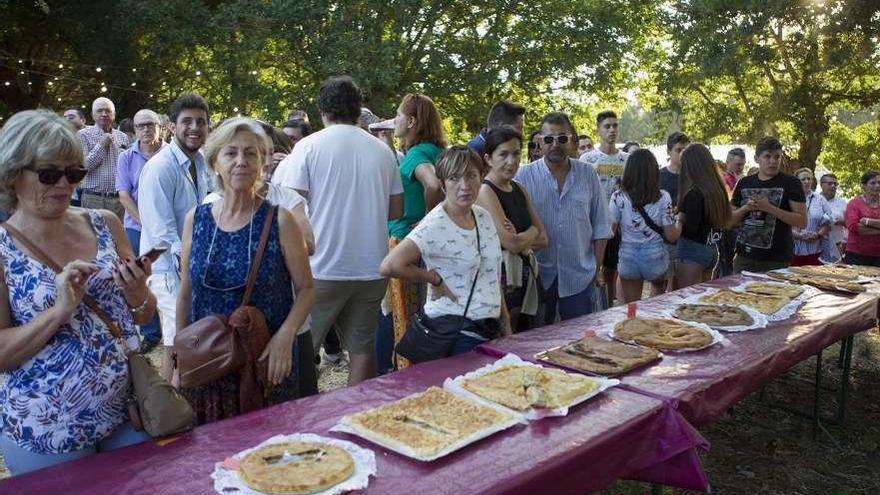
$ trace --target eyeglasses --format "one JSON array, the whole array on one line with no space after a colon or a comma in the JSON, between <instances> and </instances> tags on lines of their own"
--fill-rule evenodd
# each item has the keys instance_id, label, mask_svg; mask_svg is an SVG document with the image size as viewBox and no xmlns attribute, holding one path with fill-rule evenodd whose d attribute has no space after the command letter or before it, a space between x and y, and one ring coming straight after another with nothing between
<instances>
[{"instance_id":1,"label":"eyeglasses","mask_svg":"<svg viewBox=\"0 0 880 495\"><path fill-rule=\"evenodd\" d=\"M557 136L549 135L542 136L543 143L548 145L554 143L554 141L558 143L563 145L568 143L570 138L568 134L555 135Z\"/></svg>"},{"instance_id":2,"label":"eyeglasses","mask_svg":"<svg viewBox=\"0 0 880 495\"><path fill-rule=\"evenodd\" d=\"M533 150L533 149L537 148L537 143L533 142L529 142L528 144L528 148L529 150Z\"/></svg>"},{"instance_id":3,"label":"eyeglasses","mask_svg":"<svg viewBox=\"0 0 880 495\"><path fill-rule=\"evenodd\" d=\"M146 123L134 124L135 129L140 130L145 130L150 128L154 128L158 126L158 123L154 122L150 122Z\"/></svg>"},{"instance_id":4,"label":"eyeglasses","mask_svg":"<svg viewBox=\"0 0 880 495\"><path fill-rule=\"evenodd\" d=\"M45 185L54 185L59 182L62 177L66 177L69 184L76 184L82 181L88 172L85 168L72 166L62 169L50 165L39 169L33 166L25 167L25 169L37 174L39 182Z\"/></svg>"}]
</instances>

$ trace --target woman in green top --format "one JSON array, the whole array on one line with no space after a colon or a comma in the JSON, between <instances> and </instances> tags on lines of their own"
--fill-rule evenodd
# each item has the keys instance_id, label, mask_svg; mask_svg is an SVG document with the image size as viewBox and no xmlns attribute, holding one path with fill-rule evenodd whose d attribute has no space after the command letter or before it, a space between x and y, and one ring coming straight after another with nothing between
<instances>
[{"instance_id":1,"label":"woman in green top","mask_svg":"<svg viewBox=\"0 0 880 495\"><path fill-rule=\"evenodd\" d=\"M399 166L404 192L404 214L398 219L389 221L390 245L391 250L401 242L426 214L443 200L441 184L436 175L434 165L447 143L440 113L429 96L419 94L407 94L403 98L396 112L394 134L400 141L404 156ZM394 327L394 343L398 343L406 329L409 318L421 307L420 286L398 279L391 279L389 285L389 295Z\"/></svg>"}]
</instances>

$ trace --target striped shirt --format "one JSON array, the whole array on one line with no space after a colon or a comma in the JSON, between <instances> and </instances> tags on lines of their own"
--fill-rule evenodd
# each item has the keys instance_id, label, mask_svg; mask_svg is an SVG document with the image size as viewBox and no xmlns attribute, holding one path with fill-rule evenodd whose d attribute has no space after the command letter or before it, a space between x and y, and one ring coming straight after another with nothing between
<instances>
[{"instance_id":1,"label":"striped shirt","mask_svg":"<svg viewBox=\"0 0 880 495\"><path fill-rule=\"evenodd\" d=\"M77 132L82 143L84 155L84 166L88 171L79 188L85 192L100 193L116 193L117 163L120 153L129 145L129 139L125 133L116 129L112 129L113 142L110 147L106 148L100 144L102 138L105 133L102 129L96 126L88 126Z\"/></svg>"},{"instance_id":2,"label":"striped shirt","mask_svg":"<svg viewBox=\"0 0 880 495\"><path fill-rule=\"evenodd\" d=\"M806 232L817 232L822 225L832 224L834 215L825 198L819 194L811 192L806 195L807 224L806 229L792 228L793 233L797 235ZM793 241L794 255L809 255L821 252L821 246L820 239L810 241L799 239L795 236Z\"/></svg>"},{"instance_id":3,"label":"striped shirt","mask_svg":"<svg viewBox=\"0 0 880 495\"><path fill-rule=\"evenodd\" d=\"M545 288L549 288L558 277L558 297L566 297L583 292L596 277L596 261L593 245L593 241L612 238L608 215L608 204L603 193L597 173L591 166L578 160L570 159L571 167L560 194L557 183L543 158L519 169L515 180L529 192L533 204L547 231L549 246L536 253L541 279Z\"/></svg>"}]
</instances>

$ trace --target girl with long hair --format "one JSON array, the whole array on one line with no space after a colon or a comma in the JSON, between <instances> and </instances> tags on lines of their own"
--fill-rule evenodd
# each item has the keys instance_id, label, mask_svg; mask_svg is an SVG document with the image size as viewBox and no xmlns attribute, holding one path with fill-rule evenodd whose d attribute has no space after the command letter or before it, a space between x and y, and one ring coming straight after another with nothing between
<instances>
[{"instance_id":1,"label":"girl with long hair","mask_svg":"<svg viewBox=\"0 0 880 495\"><path fill-rule=\"evenodd\" d=\"M674 220L671 198L667 192L660 189L659 178L659 167L655 157L648 149L638 149L628 157L619 189L611 194L609 209L613 231L622 233L617 268L621 284L623 302L630 302L640 300L645 280L651 282L653 295L662 293L665 288L670 259L665 244L675 242L680 233L680 227Z\"/></svg>"},{"instance_id":2,"label":"girl with long hair","mask_svg":"<svg viewBox=\"0 0 880 495\"><path fill-rule=\"evenodd\" d=\"M717 243L720 238L720 231L728 227L731 222L732 210L724 184L709 149L701 143L695 143L688 146L683 152L681 158L681 170L679 178L678 219L682 226L681 236L678 240L675 261L675 271L679 289L709 280L713 269L718 260L718 250Z\"/></svg>"}]
</instances>

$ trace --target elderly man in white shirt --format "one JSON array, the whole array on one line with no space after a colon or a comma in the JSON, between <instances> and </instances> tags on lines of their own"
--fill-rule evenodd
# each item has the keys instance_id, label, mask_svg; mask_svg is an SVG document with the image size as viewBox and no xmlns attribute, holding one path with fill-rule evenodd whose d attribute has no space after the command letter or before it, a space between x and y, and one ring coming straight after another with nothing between
<instances>
[{"instance_id":1,"label":"elderly man in white shirt","mask_svg":"<svg viewBox=\"0 0 880 495\"><path fill-rule=\"evenodd\" d=\"M847 237L847 231L845 226L844 217L848 201L837 194L838 188L838 179L834 174L828 173L821 176L820 181L821 194L831 209L833 223L828 238L838 250L839 255L835 256L831 256L833 253L827 253L823 250L822 261L831 262L839 261L845 252L846 241Z\"/></svg>"}]
</instances>

